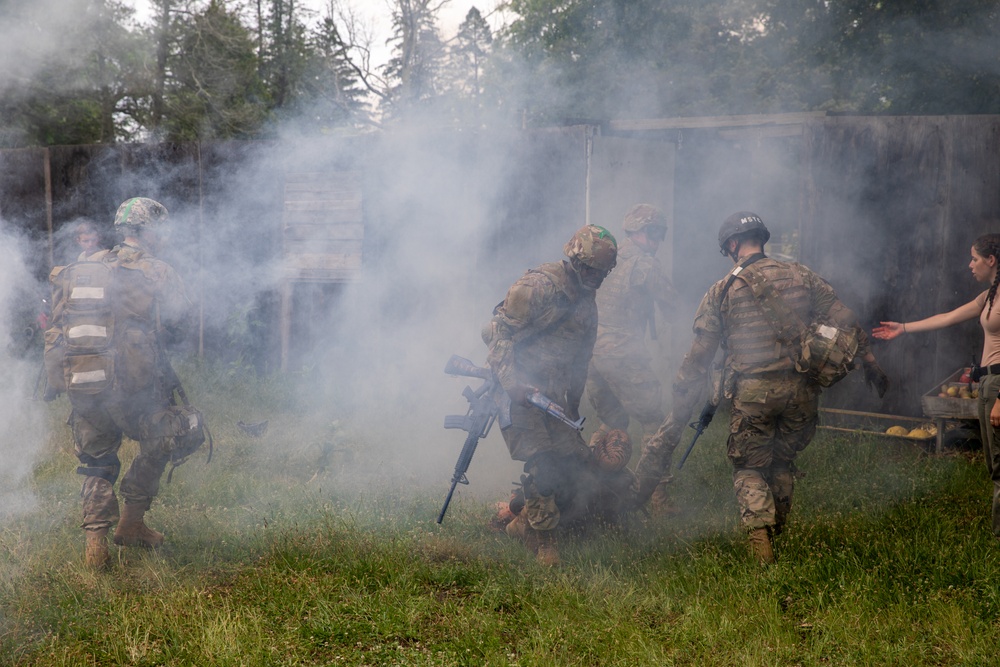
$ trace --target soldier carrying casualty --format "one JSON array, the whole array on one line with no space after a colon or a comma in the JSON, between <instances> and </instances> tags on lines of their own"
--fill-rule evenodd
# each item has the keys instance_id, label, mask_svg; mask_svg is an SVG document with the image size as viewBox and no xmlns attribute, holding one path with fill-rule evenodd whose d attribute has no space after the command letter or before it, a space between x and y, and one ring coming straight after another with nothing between
<instances>
[{"instance_id":1,"label":"soldier carrying casualty","mask_svg":"<svg viewBox=\"0 0 1000 667\"><path fill-rule=\"evenodd\" d=\"M648 204L637 204L628 211L623 222L625 237L619 246L617 264L596 296L599 317L596 342L588 373L586 388L589 401L601 421L589 444L598 452L611 431L618 430L627 434L631 417L641 424L644 443L655 432L664 419L661 384L645 341L647 329L656 338L654 307L658 306L662 312L672 309L676 294L655 255L667 232L666 218L660 210ZM668 512L667 484L671 478L668 473L652 495L653 512Z\"/></svg>"},{"instance_id":2,"label":"soldier carrying casualty","mask_svg":"<svg viewBox=\"0 0 1000 667\"><path fill-rule=\"evenodd\" d=\"M716 391L732 401L727 453L733 468L733 485L743 528L747 529L752 552L761 564L775 561L772 538L782 531L792 506L795 457L815 436L820 391L848 373L856 356L863 360L865 379L882 396L888 388L888 380L869 348L868 337L825 279L798 263L773 260L763 253L770 233L758 215L741 211L724 220L719 233L719 250L736 264L726 277L715 283L701 301L693 326L695 339L674 381L672 413L646 445L635 471L640 483L639 498L643 503L658 485L690 415L702 397L709 368L720 344L725 352L723 376Z\"/></svg>"},{"instance_id":3,"label":"soldier carrying casualty","mask_svg":"<svg viewBox=\"0 0 1000 667\"><path fill-rule=\"evenodd\" d=\"M607 229L589 224L578 230L563 248L569 261L547 263L529 271L512 285L482 334L488 348L488 364L511 401L511 423L501 431L513 460L524 461L523 506L505 529L509 535L521 539L542 565L558 565L559 555L554 532L571 508L586 503L584 479L591 464L591 452L577 429L532 406L526 398L535 388L563 406L570 419L577 420L597 327L596 292L616 262L617 242Z\"/></svg>"},{"instance_id":4,"label":"soldier carrying casualty","mask_svg":"<svg viewBox=\"0 0 1000 667\"><path fill-rule=\"evenodd\" d=\"M68 266L54 268L49 278L53 285L53 325L47 330L45 357L49 387L67 393L72 406L71 424L79 466L76 472L83 476L83 523L86 539L86 564L94 569L106 566L110 558L107 538L110 527L118 522L113 539L117 545L153 548L162 545L165 536L145 525L143 518L157 492L166 464L188 455L205 441L201 414L186 405L172 405L172 396L180 387L166 358L160 338L166 328L179 329L192 310L180 278L171 266L152 255L168 210L153 199L138 197L122 202L113 223L122 240L114 249L98 252ZM120 473L119 451L124 434L139 443L139 452L123 478L119 490L124 502L122 513L113 487Z\"/></svg>"}]
</instances>

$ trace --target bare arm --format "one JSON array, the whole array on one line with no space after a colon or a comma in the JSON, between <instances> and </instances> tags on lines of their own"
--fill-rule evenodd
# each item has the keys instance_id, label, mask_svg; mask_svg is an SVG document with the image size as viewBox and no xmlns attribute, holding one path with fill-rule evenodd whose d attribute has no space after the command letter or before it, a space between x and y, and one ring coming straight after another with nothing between
<instances>
[{"instance_id":1,"label":"bare arm","mask_svg":"<svg viewBox=\"0 0 1000 667\"><path fill-rule=\"evenodd\" d=\"M884 340L891 340L904 333L916 333L936 330L974 319L979 315L981 308L976 299L975 299L949 312L937 314L927 318L913 322L881 322L882 326L874 328L872 332L873 337Z\"/></svg>"}]
</instances>

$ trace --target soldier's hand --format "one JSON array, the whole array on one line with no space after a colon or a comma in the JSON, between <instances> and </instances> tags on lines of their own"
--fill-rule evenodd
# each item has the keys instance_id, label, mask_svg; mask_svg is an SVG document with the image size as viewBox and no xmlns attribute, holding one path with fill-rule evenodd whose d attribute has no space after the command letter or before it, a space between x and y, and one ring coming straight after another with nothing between
<instances>
[{"instance_id":1,"label":"soldier's hand","mask_svg":"<svg viewBox=\"0 0 1000 667\"><path fill-rule=\"evenodd\" d=\"M888 376L875 361L867 362L863 362L863 368L865 381L869 389L874 389L881 399L889 389L890 383Z\"/></svg>"},{"instance_id":2,"label":"soldier's hand","mask_svg":"<svg viewBox=\"0 0 1000 667\"><path fill-rule=\"evenodd\" d=\"M528 394L537 390L536 388L528 385L518 384L507 391L512 404L524 407L528 407L531 405L527 398Z\"/></svg>"}]
</instances>

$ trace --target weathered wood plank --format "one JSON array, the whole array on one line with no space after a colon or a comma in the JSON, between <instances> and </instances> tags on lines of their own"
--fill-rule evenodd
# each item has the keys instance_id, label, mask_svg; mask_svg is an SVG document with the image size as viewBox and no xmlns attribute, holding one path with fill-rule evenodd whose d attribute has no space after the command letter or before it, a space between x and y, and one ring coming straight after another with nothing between
<instances>
[{"instance_id":1,"label":"weathered wood plank","mask_svg":"<svg viewBox=\"0 0 1000 667\"><path fill-rule=\"evenodd\" d=\"M364 225L360 223L332 224L314 223L312 224L286 224L283 230L283 235L286 241L297 241L314 240L347 241L362 240L364 236Z\"/></svg>"},{"instance_id":2,"label":"weathered wood plank","mask_svg":"<svg viewBox=\"0 0 1000 667\"><path fill-rule=\"evenodd\" d=\"M639 131L685 129L698 129L724 127L744 127L748 126L798 124L826 116L825 112L805 112L799 113L728 116L671 118L657 119L636 119L614 120L609 123L611 129L618 131Z\"/></svg>"},{"instance_id":3,"label":"weathered wood plank","mask_svg":"<svg viewBox=\"0 0 1000 667\"><path fill-rule=\"evenodd\" d=\"M360 210L360 202L344 200L333 200L291 201L285 200L285 211L326 211L349 210Z\"/></svg>"}]
</instances>

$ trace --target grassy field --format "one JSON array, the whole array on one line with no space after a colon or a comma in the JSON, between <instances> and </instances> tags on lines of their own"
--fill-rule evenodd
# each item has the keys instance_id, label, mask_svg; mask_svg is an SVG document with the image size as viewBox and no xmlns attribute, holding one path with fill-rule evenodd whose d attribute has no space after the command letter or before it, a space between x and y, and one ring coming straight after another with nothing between
<instances>
[{"instance_id":1,"label":"grassy field","mask_svg":"<svg viewBox=\"0 0 1000 667\"><path fill-rule=\"evenodd\" d=\"M367 441L351 421L296 405L294 391L278 383L226 382L223 377L191 386L214 426L216 453L209 466L200 453L176 472L149 515L150 524L168 534L168 545L157 553L114 549L116 564L108 574L82 568L83 540L79 527L79 488L62 399L48 406L53 436L33 476L34 508L5 520L0 538L0 665L732 665L996 665L1000 634L1000 547L988 530L990 486L979 454L933 457L877 439L861 440L821 433L801 457L795 507L787 532L777 539L778 564L765 570L754 564L737 532L728 465L722 453L722 420L716 420L677 479L675 488L686 509L682 515L662 520L636 519L629 525L562 542L563 567L544 571L518 545L488 529L489 499L461 495L441 527L434 522L445 487L410 489L404 472L377 488L364 481L378 462L378 443ZM266 406L270 419L266 452L232 425L237 418Z\"/></svg>"}]
</instances>

